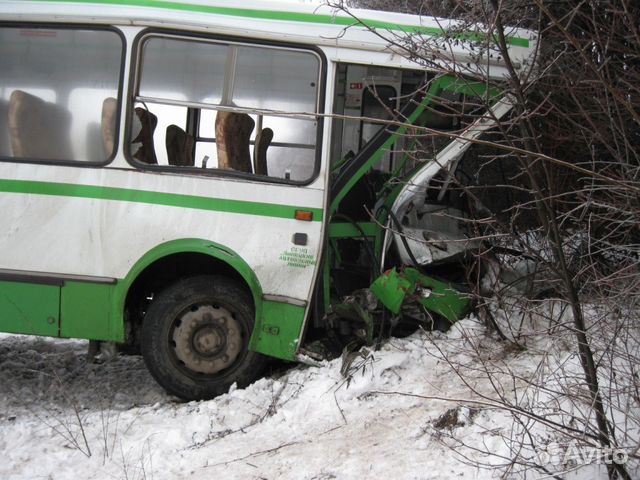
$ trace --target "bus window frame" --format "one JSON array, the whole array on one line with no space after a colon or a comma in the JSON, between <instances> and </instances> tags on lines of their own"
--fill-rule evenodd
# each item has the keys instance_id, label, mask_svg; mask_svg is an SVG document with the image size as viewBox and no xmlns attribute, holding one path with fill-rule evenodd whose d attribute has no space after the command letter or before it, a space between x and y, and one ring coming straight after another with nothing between
<instances>
[{"instance_id":1,"label":"bus window frame","mask_svg":"<svg viewBox=\"0 0 640 480\"><path fill-rule=\"evenodd\" d=\"M62 159L44 159L17 157L0 157L0 162L7 163L32 164L54 166L71 166L83 168L102 168L111 164L118 155L121 121L121 114L124 97L124 79L127 56L127 40L125 35L120 29L113 25L81 23L30 22L26 23L20 22L0 22L0 28L6 28L54 30L62 30L109 31L117 34L121 42L120 68L118 74L118 89L117 108L115 122L114 143L113 152L103 161L68 160Z\"/></svg>"},{"instance_id":2,"label":"bus window frame","mask_svg":"<svg viewBox=\"0 0 640 480\"><path fill-rule=\"evenodd\" d=\"M270 47L270 48L311 53L319 60L316 101L316 111L314 115L308 115L303 119L310 120L312 116L317 121L313 172L309 178L301 181L255 174L251 172L244 172L215 168L206 169L194 166L180 166L147 164L135 160L128 148L123 148L126 161L138 171L172 173L171 174L207 177L224 177L269 183L304 187L314 183L318 178L321 169L324 132L324 119L326 95L327 60L323 51L318 46L239 37L172 29L146 28L137 34L132 42L129 82L129 95L127 99L124 139L124 146L132 145L131 135L135 104L148 99L137 95L140 85L143 45L146 37L162 37L180 40L189 40L215 44L230 44L241 46ZM174 102L170 100L164 104L184 106L188 108L205 108L210 110L239 112L248 114L277 116L272 111L192 102ZM297 118L290 115L279 115L286 118Z\"/></svg>"}]
</instances>

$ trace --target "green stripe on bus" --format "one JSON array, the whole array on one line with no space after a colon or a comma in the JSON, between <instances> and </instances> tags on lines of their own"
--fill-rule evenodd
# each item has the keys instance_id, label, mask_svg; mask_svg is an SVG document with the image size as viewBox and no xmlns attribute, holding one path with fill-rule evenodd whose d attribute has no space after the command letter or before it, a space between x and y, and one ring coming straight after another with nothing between
<instances>
[{"instance_id":1,"label":"green stripe on bus","mask_svg":"<svg viewBox=\"0 0 640 480\"><path fill-rule=\"evenodd\" d=\"M32 181L0 179L0 191L4 192L85 198L105 200L112 200L204 210L280 218L293 219L297 210L309 211L313 213L313 221L322 221L323 215L322 209L296 206L196 196L188 195L111 187Z\"/></svg>"},{"instance_id":2,"label":"green stripe on bus","mask_svg":"<svg viewBox=\"0 0 640 480\"><path fill-rule=\"evenodd\" d=\"M122 5L169 9L175 10L269 20L274 20L335 25L349 27L361 25L370 28L397 31L412 34L421 34L433 36L447 34L443 29L436 27L405 25L369 19L357 19L353 17L294 12L227 7L156 0L65 0L66 3L78 3L112 5ZM529 47L529 39L511 36L506 39L513 46ZM455 34L456 38L460 38L472 40L484 40L484 36L480 34L470 33L466 34ZM42 2L52 2L61 0L35 0Z\"/></svg>"}]
</instances>

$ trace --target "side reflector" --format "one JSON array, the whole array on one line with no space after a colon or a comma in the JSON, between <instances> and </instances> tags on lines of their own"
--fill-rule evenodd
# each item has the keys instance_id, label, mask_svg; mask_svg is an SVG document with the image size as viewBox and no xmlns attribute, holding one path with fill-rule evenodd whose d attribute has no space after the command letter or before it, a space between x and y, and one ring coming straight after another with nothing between
<instances>
[{"instance_id":1,"label":"side reflector","mask_svg":"<svg viewBox=\"0 0 640 480\"><path fill-rule=\"evenodd\" d=\"M309 211L300 210L296 210L295 213L295 218L296 220L307 221L312 221L313 219L313 212Z\"/></svg>"}]
</instances>

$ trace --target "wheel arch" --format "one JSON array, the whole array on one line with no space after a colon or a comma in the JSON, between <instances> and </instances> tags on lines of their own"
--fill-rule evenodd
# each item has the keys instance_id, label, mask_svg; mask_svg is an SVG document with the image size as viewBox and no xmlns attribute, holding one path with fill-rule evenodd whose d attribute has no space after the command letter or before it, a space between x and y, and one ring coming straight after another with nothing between
<instances>
[{"instance_id":1,"label":"wheel arch","mask_svg":"<svg viewBox=\"0 0 640 480\"><path fill-rule=\"evenodd\" d=\"M262 288L255 273L244 259L230 248L208 240L192 238L169 241L154 247L137 260L126 276L118 284L114 301L113 313L118 317L114 320L126 330L127 312L138 307L149 292L159 291L178 279L200 274L221 274L233 278L245 287L252 297L256 318L262 318ZM133 324L140 323L141 317L135 314L131 320Z\"/></svg>"}]
</instances>

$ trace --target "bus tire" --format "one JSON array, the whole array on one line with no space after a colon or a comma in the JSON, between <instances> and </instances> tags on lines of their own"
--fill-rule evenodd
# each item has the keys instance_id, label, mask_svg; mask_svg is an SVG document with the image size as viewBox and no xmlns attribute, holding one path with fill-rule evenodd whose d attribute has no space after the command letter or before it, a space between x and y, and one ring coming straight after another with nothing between
<instances>
[{"instance_id":1,"label":"bus tire","mask_svg":"<svg viewBox=\"0 0 640 480\"><path fill-rule=\"evenodd\" d=\"M261 375L267 358L247 348L254 324L254 312L251 297L238 283L224 276L211 275L191 277L174 283L159 293L150 305L143 322L141 344L144 361L152 376L169 393L187 400L208 399L227 392L234 382L242 389Z\"/></svg>"}]
</instances>

